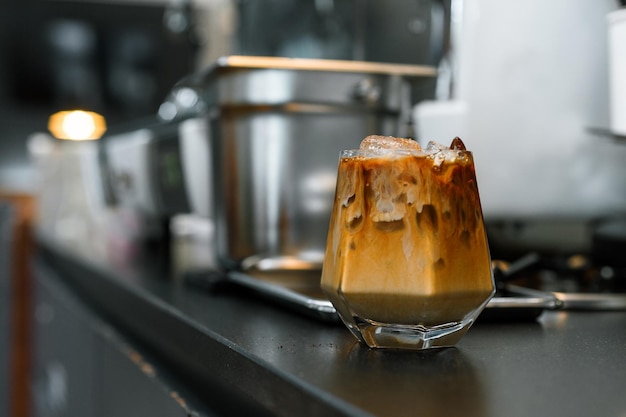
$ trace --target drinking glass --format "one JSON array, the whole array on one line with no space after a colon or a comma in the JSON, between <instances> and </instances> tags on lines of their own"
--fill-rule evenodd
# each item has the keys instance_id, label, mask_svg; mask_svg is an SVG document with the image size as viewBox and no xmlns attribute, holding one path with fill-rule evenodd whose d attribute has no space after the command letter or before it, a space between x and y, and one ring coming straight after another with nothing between
<instances>
[{"instance_id":1,"label":"drinking glass","mask_svg":"<svg viewBox=\"0 0 626 417\"><path fill-rule=\"evenodd\" d=\"M427 150L405 149L342 150L339 163L337 183L326 248L321 285L344 323L357 339L373 348L424 349L455 345L467 331L495 292L490 256L478 191L472 152L442 147Z\"/></svg>"}]
</instances>

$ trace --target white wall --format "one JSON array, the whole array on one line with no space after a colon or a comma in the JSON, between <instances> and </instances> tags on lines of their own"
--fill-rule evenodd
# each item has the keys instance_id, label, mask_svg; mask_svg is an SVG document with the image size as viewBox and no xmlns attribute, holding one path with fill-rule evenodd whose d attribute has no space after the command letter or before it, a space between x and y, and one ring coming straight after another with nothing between
<instances>
[{"instance_id":1,"label":"white wall","mask_svg":"<svg viewBox=\"0 0 626 417\"><path fill-rule=\"evenodd\" d=\"M626 143L619 144L589 132L589 127L609 127L606 14L617 7L617 2L608 0L535 0L521 1L499 0L465 0L454 3L463 6L463 18L455 39L455 55L456 82L452 103L425 104L416 108L419 141L434 139L447 143L454 135L461 135L466 144L474 153L483 207L487 218L510 218L559 217L588 218L618 211L626 212Z\"/></svg>"}]
</instances>

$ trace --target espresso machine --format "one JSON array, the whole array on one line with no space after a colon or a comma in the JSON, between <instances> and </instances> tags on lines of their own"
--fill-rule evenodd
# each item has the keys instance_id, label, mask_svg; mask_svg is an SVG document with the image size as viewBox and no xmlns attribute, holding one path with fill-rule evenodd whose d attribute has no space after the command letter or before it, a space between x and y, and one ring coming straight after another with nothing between
<instances>
[{"instance_id":1,"label":"espresso machine","mask_svg":"<svg viewBox=\"0 0 626 417\"><path fill-rule=\"evenodd\" d=\"M197 141L198 151L183 153L183 165L211 167L203 178L198 175L187 177L188 189L213 190L208 206L214 212L217 258L223 269L291 269L320 270L335 187L337 164L340 150L354 148L369 134L411 136L411 108L413 103L433 95L436 71L433 67L351 61L238 56L220 58L209 70L188 77L175 86L168 100L161 106L162 114L171 115L172 120L189 117L204 117L209 127L204 141ZM205 208L195 210L201 214L208 214ZM198 161L198 155L205 155L205 161Z\"/></svg>"}]
</instances>

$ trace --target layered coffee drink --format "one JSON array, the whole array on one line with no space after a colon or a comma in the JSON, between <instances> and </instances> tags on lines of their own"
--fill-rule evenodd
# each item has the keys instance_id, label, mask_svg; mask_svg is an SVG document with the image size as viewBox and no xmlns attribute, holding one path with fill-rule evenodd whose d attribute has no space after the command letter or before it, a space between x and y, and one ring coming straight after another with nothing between
<instances>
[{"instance_id":1,"label":"layered coffee drink","mask_svg":"<svg viewBox=\"0 0 626 417\"><path fill-rule=\"evenodd\" d=\"M328 236L321 285L343 320L355 336L372 347L388 347L420 349L454 345L471 325L494 292L494 286L489 252L476 180L473 157L459 138L455 138L449 148L432 142L423 150L415 140L390 137L371 136L364 139L360 149L343 151L339 163L336 193Z\"/></svg>"}]
</instances>

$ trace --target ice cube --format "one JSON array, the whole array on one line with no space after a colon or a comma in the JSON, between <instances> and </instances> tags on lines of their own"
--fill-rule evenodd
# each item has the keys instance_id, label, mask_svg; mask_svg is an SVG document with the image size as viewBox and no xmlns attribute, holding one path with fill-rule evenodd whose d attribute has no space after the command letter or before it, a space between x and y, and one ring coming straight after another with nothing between
<instances>
[{"instance_id":1,"label":"ice cube","mask_svg":"<svg viewBox=\"0 0 626 417\"><path fill-rule=\"evenodd\" d=\"M375 204L370 209L370 216L374 222L390 222L402 220L406 212L406 188L402 179L402 170L395 164L391 163L389 164L375 165L375 169L371 170L369 178L369 184Z\"/></svg>"},{"instance_id":2,"label":"ice cube","mask_svg":"<svg viewBox=\"0 0 626 417\"><path fill-rule=\"evenodd\" d=\"M440 170L445 160L450 149L446 146L434 141L429 141L425 150L425 152L428 156L433 162L433 170L438 171Z\"/></svg>"},{"instance_id":3,"label":"ice cube","mask_svg":"<svg viewBox=\"0 0 626 417\"><path fill-rule=\"evenodd\" d=\"M464 151L467 149L466 148L462 140L457 136L452 141L450 147L451 150L457 150Z\"/></svg>"},{"instance_id":4,"label":"ice cube","mask_svg":"<svg viewBox=\"0 0 626 417\"><path fill-rule=\"evenodd\" d=\"M417 141L406 138L399 138L388 136L373 135L367 137L361 142L360 149L363 150L379 151L384 150L390 150L403 149L421 151L421 147Z\"/></svg>"},{"instance_id":5,"label":"ice cube","mask_svg":"<svg viewBox=\"0 0 626 417\"><path fill-rule=\"evenodd\" d=\"M446 146L434 141L429 141L426 148L425 147L425 152L428 154L433 154L438 153L445 150L449 150L451 148L446 147Z\"/></svg>"},{"instance_id":6,"label":"ice cube","mask_svg":"<svg viewBox=\"0 0 626 417\"><path fill-rule=\"evenodd\" d=\"M427 156L433 160L433 169L436 171L441 169L443 163L446 161L452 162L459 161L466 159L465 153L466 149L465 145L459 137L455 137L452 141L450 148L434 141L430 141L424 151Z\"/></svg>"}]
</instances>

